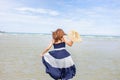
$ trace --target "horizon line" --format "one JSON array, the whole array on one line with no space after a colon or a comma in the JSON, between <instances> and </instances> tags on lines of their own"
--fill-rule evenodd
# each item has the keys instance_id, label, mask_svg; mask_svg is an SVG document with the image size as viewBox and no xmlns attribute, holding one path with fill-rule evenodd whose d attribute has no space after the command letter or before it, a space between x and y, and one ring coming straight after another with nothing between
<instances>
[{"instance_id":1,"label":"horizon line","mask_svg":"<svg viewBox=\"0 0 120 80\"><path fill-rule=\"evenodd\" d=\"M35 32L37 33L33 32L8 32L0 31L0 33L4 33L5 35L5 33L12 34L40 34L51 35L51 33L41 33ZM110 36L113 37L111 36L116 37L120 37L120 35L111 35L99 34L79 34L82 36L97 36L110 37Z\"/></svg>"}]
</instances>

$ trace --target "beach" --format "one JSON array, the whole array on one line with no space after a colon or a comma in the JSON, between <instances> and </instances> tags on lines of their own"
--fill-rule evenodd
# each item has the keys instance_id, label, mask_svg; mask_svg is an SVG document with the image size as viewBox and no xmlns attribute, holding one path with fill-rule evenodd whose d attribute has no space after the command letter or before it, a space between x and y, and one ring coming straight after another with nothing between
<instances>
[{"instance_id":1,"label":"beach","mask_svg":"<svg viewBox=\"0 0 120 80\"><path fill-rule=\"evenodd\" d=\"M47 47L48 44L51 39L51 35L37 34L10 34L0 33L0 80L53 80L49 75L45 73L45 68L41 60L40 54L43 50L43 49ZM75 43L74 44L72 47L68 47L67 45L66 49L70 52L77 69L76 76L71 80L120 80L120 38L114 38L90 37L86 37L82 36L82 40L84 41Z\"/></svg>"}]
</instances>

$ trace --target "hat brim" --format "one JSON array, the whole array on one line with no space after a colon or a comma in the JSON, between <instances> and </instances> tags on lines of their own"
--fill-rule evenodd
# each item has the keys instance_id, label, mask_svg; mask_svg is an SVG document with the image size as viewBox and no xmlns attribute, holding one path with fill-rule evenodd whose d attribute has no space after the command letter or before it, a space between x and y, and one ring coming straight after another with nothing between
<instances>
[{"instance_id":1,"label":"hat brim","mask_svg":"<svg viewBox=\"0 0 120 80\"><path fill-rule=\"evenodd\" d=\"M82 40L79 33L77 31L73 30L71 30L70 32L69 30L68 37L74 42L81 42Z\"/></svg>"}]
</instances>

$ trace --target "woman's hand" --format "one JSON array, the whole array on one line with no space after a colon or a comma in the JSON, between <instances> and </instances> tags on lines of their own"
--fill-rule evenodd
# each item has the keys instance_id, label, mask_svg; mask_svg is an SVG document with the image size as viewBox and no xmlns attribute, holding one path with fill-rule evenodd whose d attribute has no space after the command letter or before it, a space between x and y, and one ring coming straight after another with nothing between
<instances>
[{"instance_id":1,"label":"woman's hand","mask_svg":"<svg viewBox=\"0 0 120 80\"><path fill-rule=\"evenodd\" d=\"M41 52L40 57L43 57L45 55L42 53Z\"/></svg>"},{"instance_id":2,"label":"woman's hand","mask_svg":"<svg viewBox=\"0 0 120 80\"><path fill-rule=\"evenodd\" d=\"M52 46L53 42L53 40L51 40L48 46L40 55L42 58L46 52L47 53Z\"/></svg>"}]
</instances>

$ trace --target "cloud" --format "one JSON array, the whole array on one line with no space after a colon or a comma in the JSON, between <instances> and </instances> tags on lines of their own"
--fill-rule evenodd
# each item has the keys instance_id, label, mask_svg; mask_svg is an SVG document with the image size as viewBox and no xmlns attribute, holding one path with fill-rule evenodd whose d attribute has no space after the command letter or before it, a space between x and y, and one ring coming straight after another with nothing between
<instances>
[{"instance_id":1,"label":"cloud","mask_svg":"<svg viewBox=\"0 0 120 80\"><path fill-rule=\"evenodd\" d=\"M106 6L94 6L85 8L81 8L81 7L77 5L74 7L73 8L74 4L73 3L69 4L73 6L64 6L67 4L61 6L61 9L58 9L58 7L54 7L57 5L53 5L54 8L50 7L46 8L46 6L42 8L39 8L42 6L36 5L38 6L36 9L36 6L32 4L32 6L29 6L27 2L27 4L25 3L14 2L8 0L4 0L2 1L4 2L0 1L0 24L2 24L4 29L3 30L14 32L14 31L23 32L49 32L56 29L56 28L60 27L64 29L66 30L64 31L68 31L72 29L78 30L81 34L120 34L119 29L120 22L120 18L119 13L120 15L120 9L119 11L118 7L113 9L113 8ZM26 7L23 6L28 6ZM104 31L105 30L107 31Z\"/></svg>"},{"instance_id":2,"label":"cloud","mask_svg":"<svg viewBox=\"0 0 120 80\"><path fill-rule=\"evenodd\" d=\"M15 9L23 13L32 13L43 14L47 14L53 16L58 16L59 14L60 13L54 10L47 9L39 8L34 8L24 7L20 7L22 8L17 8Z\"/></svg>"},{"instance_id":3,"label":"cloud","mask_svg":"<svg viewBox=\"0 0 120 80\"><path fill-rule=\"evenodd\" d=\"M0 0L0 11L5 11L6 9L6 11L10 9L11 8L13 3L9 3L8 1L4 0L2 1Z\"/></svg>"},{"instance_id":4,"label":"cloud","mask_svg":"<svg viewBox=\"0 0 120 80\"><path fill-rule=\"evenodd\" d=\"M0 12L12 12L12 10L16 7L22 6L22 3L20 3L14 0L0 0Z\"/></svg>"}]
</instances>

